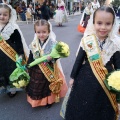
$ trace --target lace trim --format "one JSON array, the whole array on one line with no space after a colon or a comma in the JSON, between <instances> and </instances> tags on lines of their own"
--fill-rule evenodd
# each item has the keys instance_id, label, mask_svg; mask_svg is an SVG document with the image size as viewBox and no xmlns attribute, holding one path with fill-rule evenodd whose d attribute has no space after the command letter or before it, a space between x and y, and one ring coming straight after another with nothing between
<instances>
[{"instance_id":1,"label":"lace trim","mask_svg":"<svg viewBox=\"0 0 120 120\"><path fill-rule=\"evenodd\" d=\"M10 37L13 32L14 34L14 31L16 28L12 23L8 23L4 29L1 33L2 37L5 39L3 40L8 40Z\"/></svg>"},{"instance_id":2,"label":"lace trim","mask_svg":"<svg viewBox=\"0 0 120 120\"><path fill-rule=\"evenodd\" d=\"M109 60L110 62L111 57L113 56L115 52L120 51L120 47L119 44L120 46L120 41L117 40L119 39L113 38L115 40L112 41L108 38L107 37L105 44L103 46L103 51L101 53L102 58L104 66L105 65L106 65ZM80 44L80 45L77 51L77 55L80 48L81 46L83 49L84 50L85 50L82 43L81 41Z\"/></svg>"}]
</instances>

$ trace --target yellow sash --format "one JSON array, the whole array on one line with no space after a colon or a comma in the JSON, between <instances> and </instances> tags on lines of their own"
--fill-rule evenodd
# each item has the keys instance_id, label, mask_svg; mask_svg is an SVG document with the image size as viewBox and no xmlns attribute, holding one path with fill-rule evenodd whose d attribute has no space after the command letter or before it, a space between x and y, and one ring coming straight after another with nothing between
<instances>
[{"instance_id":1,"label":"yellow sash","mask_svg":"<svg viewBox=\"0 0 120 120\"><path fill-rule=\"evenodd\" d=\"M43 63L42 63L38 65L45 76L50 83L49 87L52 92L52 93L56 94L55 102L59 102L59 97L60 99L59 94L61 90L61 86L63 85L63 81L61 77L60 79L60 71L58 67L57 68L57 63L52 64L54 65L54 71L51 70L48 66Z\"/></svg>"},{"instance_id":2,"label":"yellow sash","mask_svg":"<svg viewBox=\"0 0 120 120\"><path fill-rule=\"evenodd\" d=\"M96 39L95 35L90 35L92 36L88 36L82 39L82 42L85 50L87 54L88 59L93 72L100 84L104 90L110 101L112 106L116 113L116 120L118 120L118 105L116 101L116 95L112 93L108 90L104 84L104 82L103 82L105 79L106 74L108 74L108 72L106 68L105 68L101 57L100 52Z\"/></svg>"},{"instance_id":3,"label":"yellow sash","mask_svg":"<svg viewBox=\"0 0 120 120\"><path fill-rule=\"evenodd\" d=\"M17 53L16 52L12 47L8 44L7 43L2 37L1 35L0 37L0 49L10 58L15 62L16 62L16 57L15 57Z\"/></svg>"},{"instance_id":4,"label":"yellow sash","mask_svg":"<svg viewBox=\"0 0 120 120\"><path fill-rule=\"evenodd\" d=\"M17 52L3 39L1 35L0 38L0 49L10 58L15 62L16 62L16 56ZM23 60L22 64L25 64L25 61Z\"/></svg>"}]
</instances>

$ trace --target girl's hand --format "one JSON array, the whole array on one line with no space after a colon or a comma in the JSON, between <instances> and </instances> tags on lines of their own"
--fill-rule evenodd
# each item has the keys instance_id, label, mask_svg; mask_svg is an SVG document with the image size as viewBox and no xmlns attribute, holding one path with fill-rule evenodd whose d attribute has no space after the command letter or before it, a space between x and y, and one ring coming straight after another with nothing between
<instances>
[{"instance_id":1,"label":"girl's hand","mask_svg":"<svg viewBox=\"0 0 120 120\"><path fill-rule=\"evenodd\" d=\"M72 87L74 82L74 79L71 79L69 82L69 86Z\"/></svg>"},{"instance_id":2,"label":"girl's hand","mask_svg":"<svg viewBox=\"0 0 120 120\"><path fill-rule=\"evenodd\" d=\"M48 62L52 60L52 57L48 56L47 59Z\"/></svg>"}]
</instances>

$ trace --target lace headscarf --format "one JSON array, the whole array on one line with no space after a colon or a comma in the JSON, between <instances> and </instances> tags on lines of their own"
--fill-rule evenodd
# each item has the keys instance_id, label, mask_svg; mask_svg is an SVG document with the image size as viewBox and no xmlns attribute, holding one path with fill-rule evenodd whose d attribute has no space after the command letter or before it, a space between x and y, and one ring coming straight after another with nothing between
<instances>
[{"instance_id":1,"label":"lace headscarf","mask_svg":"<svg viewBox=\"0 0 120 120\"><path fill-rule=\"evenodd\" d=\"M104 65L107 63L116 51L120 51L120 37L117 36L117 33L118 27L116 23L116 17L115 17L112 29L110 33L108 34L108 38L107 38L103 48L104 51L106 51L102 57ZM89 19L87 27L84 33L84 36L82 37L85 37L89 35L95 34L96 36L96 33L93 22L93 13L90 17L90 19ZM82 47L84 51L84 48L82 44L82 43L81 41L78 49L77 52L78 55L79 48ZM105 6L108 7L110 6Z\"/></svg>"},{"instance_id":2,"label":"lace headscarf","mask_svg":"<svg viewBox=\"0 0 120 120\"><path fill-rule=\"evenodd\" d=\"M48 20L49 26L50 24L50 29L49 38L50 38L54 41L56 41L56 36L52 29L52 25ZM33 41L37 39L37 36L35 32Z\"/></svg>"},{"instance_id":3,"label":"lace headscarf","mask_svg":"<svg viewBox=\"0 0 120 120\"><path fill-rule=\"evenodd\" d=\"M17 17L15 9L12 8L12 6L4 3L1 3L1 5L7 5L11 10L9 22L5 27L4 29L1 33L2 37L5 39L3 40L8 40L10 38L11 34L13 34L15 29L17 29L19 31L21 38L24 50L25 53L28 58L29 54L29 50L25 40L21 31L19 27L16 23Z\"/></svg>"}]
</instances>

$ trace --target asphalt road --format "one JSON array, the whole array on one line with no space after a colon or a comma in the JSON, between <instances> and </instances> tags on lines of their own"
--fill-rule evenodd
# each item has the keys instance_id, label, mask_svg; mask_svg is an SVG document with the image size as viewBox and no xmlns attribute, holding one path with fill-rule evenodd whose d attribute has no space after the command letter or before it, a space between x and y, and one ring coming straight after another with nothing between
<instances>
[{"instance_id":1,"label":"asphalt road","mask_svg":"<svg viewBox=\"0 0 120 120\"><path fill-rule=\"evenodd\" d=\"M62 102L63 98L60 103L55 104L49 109L44 108L46 107L42 107L32 108L28 102L26 100L26 96L25 92L19 92L13 99L9 98L5 93L4 95L0 95L0 120L64 120L60 117L59 113ZM77 30L77 26L79 22L80 18L80 16L76 16L72 17L69 17L69 22L62 25L64 26L61 27L57 27L57 26L52 19L51 22L53 26L53 31L55 32L58 41L63 41L67 43L70 47L71 54L70 55L68 58L65 58L61 59L61 63L63 67L64 75L65 73L67 84L70 79L70 74L72 67L74 63L76 50L77 50L82 34L78 33ZM28 24L24 23L18 23L21 29L26 40L28 45L30 44L30 43L33 39L34 33L33 24L31 23Z\"/></svg>"}]
</instances>

